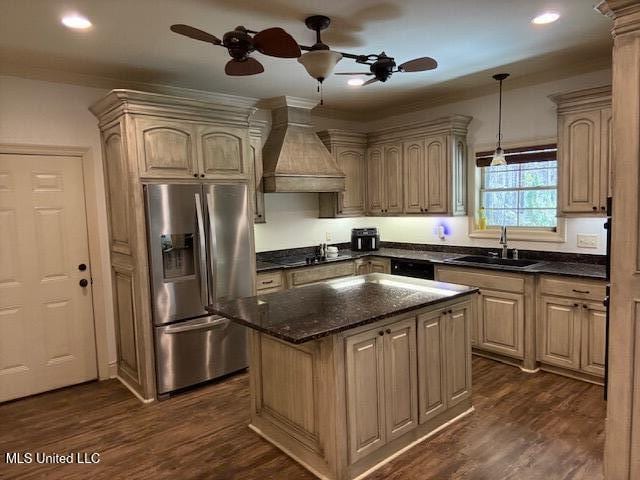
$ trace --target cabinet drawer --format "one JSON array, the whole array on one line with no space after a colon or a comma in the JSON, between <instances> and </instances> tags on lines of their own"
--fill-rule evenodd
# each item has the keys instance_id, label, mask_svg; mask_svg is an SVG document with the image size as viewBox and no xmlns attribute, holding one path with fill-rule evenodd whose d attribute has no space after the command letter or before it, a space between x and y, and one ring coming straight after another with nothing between
<instances>
[{"instance_id":1,"label":"cabinet drawer","mask_svg":"<svg viewBox=\"0 0 640 480\"><path fill-rule=\"evenodd\" d=\"M590 299L598 301L602 301L606 295L606 287L604 282L573 279L569 279L561 277L545 276L540 277L540 290L542 294L567 297L573 299Z\"/></svg>"},{"instance_id":2,"label":"cabinet drawer","mask_svg":"<svg viewBox=\"0 0 640 480\"><path fill-rule=\"evenodd\" d=\"M289 287L294 287L322 281L330 279L348 276L355 275L355 263L352 261L314 267L308 267L292 271L287 273L288 283Z\"/></svg>"},{"instance_id":3,"label":"cabinet drawer","mask_svg":"<svg viewBox=\"0 0 640 480\"><path fill-rule=\"evenodd\" d=\"M502 272L498 274L478 269L464 268L455 268L438 266L436 277L438 281L453 283L501 291L520 293L524 292L524 277L521 275Z\"/></svg>"},{"instance_id":4,"label":"cabinet drawer","mask_svg":"<svg viewBox=\"0 0 640 480\"><path fill-rule=\"evenodd\" d=\"M270 290L275 291L283 285L283 279L281 270L274 272L257 273L256 287L258 291Z\"/></svg>"}]
</instances>

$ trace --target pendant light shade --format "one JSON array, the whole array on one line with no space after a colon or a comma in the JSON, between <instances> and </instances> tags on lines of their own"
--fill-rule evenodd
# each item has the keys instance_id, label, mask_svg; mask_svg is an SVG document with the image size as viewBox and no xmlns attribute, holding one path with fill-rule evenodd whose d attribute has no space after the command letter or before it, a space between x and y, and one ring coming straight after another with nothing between
<instances>
[{"instance_id":1,"label":"pendant light shade","mask_svg":"<svg viewBox=\"0 0 640 480\"><path fill-rule=\"evenodd\" d=\"M499 112L498 125L497 146L494 152L490 166L495 166L506 165L507 163L505 158L503 149L501 147L501 141L502 137L501 130L502 101L502 82L510 75L507 73L501 73L493 76L494 80L499 81Z\"/></svg>"},{"instance_id":2,"label":"pendant light shade","mask_svg":"<svg viewBox=\"0 0 640 480\"><path fill-rule=\"evenodd\" d=\"M336 65L342 58L342 54L334 51L322 49L324 50L313 50L303 54L298 58L298 62L303 65L310 76L322 83L333 71Z\"/></svg>"}]
</instances>

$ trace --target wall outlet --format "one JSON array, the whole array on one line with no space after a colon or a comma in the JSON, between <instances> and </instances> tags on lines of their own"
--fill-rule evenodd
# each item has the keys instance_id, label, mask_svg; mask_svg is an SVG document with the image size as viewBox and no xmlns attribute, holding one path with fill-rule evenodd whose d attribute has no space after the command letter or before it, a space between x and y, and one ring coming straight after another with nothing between
<instances>
[{"instance_id":1,"label":"wall outlet","mask_svg":"<svg viewBox=\"0 0 640 480\"><path fill-rule=\"evenodd\" d=\"M332 236L331 232L326 232L325 235L325 240L328 242L332 240Z\"/></svg>"},{"instance_id":2,"label":"wall outlet","mask_svg":"<svg viewBox=\"0 0 640 480\"><path fill-rule=\"evenodd\" d=\"M577 246L581 248L598 248L599 236L596 234L577 234Z\"/></svg>"}]
</instances>

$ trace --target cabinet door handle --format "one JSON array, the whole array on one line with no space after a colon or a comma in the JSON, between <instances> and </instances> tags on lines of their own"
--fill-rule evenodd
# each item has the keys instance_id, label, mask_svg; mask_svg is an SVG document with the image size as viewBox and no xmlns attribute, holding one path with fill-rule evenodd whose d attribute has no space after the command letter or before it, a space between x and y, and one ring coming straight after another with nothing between
<instances>
[{"instance_id":1,"label":"cabinet door handle","mask_svg":"<svg viewBox=\"0 0 640 480\"><path fill-rule=\"evenodd\" d=\"M606 207L604 206L602 206L600 207L602 211L605 211L606 209Z\"/></svg>"},{"instance_id":2,"label":"cabinet door handle","mask_svg":"<svg viewBox=\"0 0 640 480\"><path fill-rule=\"evenodd\" d=\"M592 208L593 211L596 211L597 209L596 205L595 207L594 205Z\"/></svg>"},{"instance_id":3,"label":"cabinet door handle","mask_svg":"<svg viewBox=\"0 0 640 480\"><path fill-rule=\"evenodd\" d=\"M383 331L379 331L378 333L381 337L382 335L383 337L384 333Z\"/></svg>"},{"instance_id":4,"label":"cabinet door handle","mask_svg":"<svg viewBox=\"0 0 640 480\"><path fill-rule=\"evenodd\" d=\"M583 304L583 308L585 308L585 309L589 307L587 306L589 305Z\"/></svg>"},{"instance_id":5,"label":"cabinet door handle","mask_svg":"<svg viewBox=\"0 0 640 480\"><path fill-rule=\"evenodd\" d=\"M391 334L391 330L390 329L386 329L386 333L389 334Z\"/></svg>"},{"instance_id":6,"label":"cabinet door handle","mask_svg":"<svg viewBox=\"0 0 640 480\"><path fill-rule=\"evenodd\" d=\"M578 303L574 303L574 307L579 307L579 304Z\"/></svg>"},{"instance_id":7,"label":"cabinet door handle","mask_svg":"<svg viewBox=\"0 0 640 480\"><path fill-rule=\"evenodd\" d=\"M261 282L263 286L264 285L268 285L273 283L274 281L273 279L268 281L263 281Z\"/></svg>"},{"instance_id":8,"label":"cabinet door handle","mask_svg":"<svg viewBox=\"0 0 640 480\"><path fill-rule=\"evenodd\" d=\"M197 175L199 174L195 173L194 172L193 177L197 178L199 176Z\"/></svg>"},{"instance_id":9,"label":"cabinet door handle","mask_svg":"<svg viewBox=\"0 0 640 480\"><path fill-rule=\"evenodd\" d=\"M588 294L591 292L587 290L583 290L573 289L572 291L576 293L584 294Z\"/></svg>"}]
</instances>

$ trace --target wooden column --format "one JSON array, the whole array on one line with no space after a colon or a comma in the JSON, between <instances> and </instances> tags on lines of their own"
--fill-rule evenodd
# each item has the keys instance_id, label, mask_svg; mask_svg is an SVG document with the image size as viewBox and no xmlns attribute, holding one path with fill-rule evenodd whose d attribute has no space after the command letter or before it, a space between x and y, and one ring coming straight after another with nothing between
<instances>
[{"instance_id":1,"label":"wooden column","mask_svg":"<svg viewBox=\"0 0 640 480\"><path fill-rule=\"evenodd\" d=\"M627 480L640 478L640 201L639 197L640 185L640 0L605 0L598 5L596 9L615 20L612 32L614 39L613 60L613 217L611 271L611 300L609 340L609 377L605 456L605 475L608 480Z\"/></svg>"}]
</instances>

